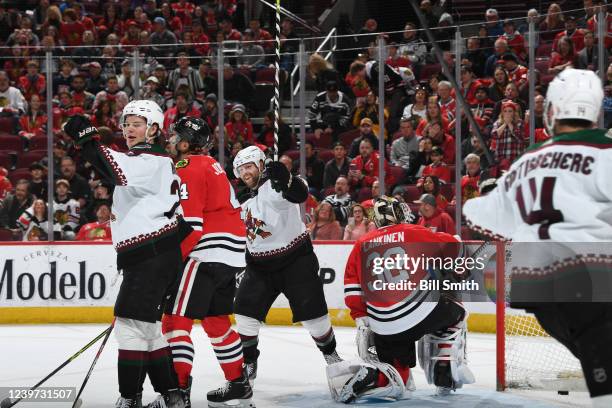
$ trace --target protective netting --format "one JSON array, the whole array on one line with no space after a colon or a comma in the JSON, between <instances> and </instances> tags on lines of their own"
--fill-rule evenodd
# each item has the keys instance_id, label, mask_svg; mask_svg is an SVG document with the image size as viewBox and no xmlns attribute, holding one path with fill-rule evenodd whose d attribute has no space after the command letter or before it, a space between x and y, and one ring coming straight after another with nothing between
<instances>
[{"instance_id":1,"label":"protective netting","mask_svg":"<svg viewBox=\"0 0 612 408\"><path fill-rule=\"evenodd\" d=\"M504 315L505 329L505 375L507 388L539 389L559 391L569 391L586 390L586 387L579 360L565 347L546 333L534 316L521 310L511 309L507 307ZM509 293L510 279L506 275L506 292Z\"/></svg>"}]
</instances>

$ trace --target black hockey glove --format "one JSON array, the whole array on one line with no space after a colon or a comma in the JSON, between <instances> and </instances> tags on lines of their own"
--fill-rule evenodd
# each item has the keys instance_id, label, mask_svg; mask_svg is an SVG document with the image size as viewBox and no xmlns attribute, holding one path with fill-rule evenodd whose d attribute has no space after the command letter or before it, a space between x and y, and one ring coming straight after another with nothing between
<instances>
[{"instance_id":1,"label":"black hockey glove","mask_svg":"<svg viewBox=\"0 0 612 408\"><path fill-rule=\"evenodd\" d=\"M272 187L275 191L280 192L284 192L288 190L292 177L289 171L284 164L280 162L271 161L266 164L266 172L271 182Z\"/></svg>"},{"instance_id":2,"label":"black hockey glove","mask_svg":"<svg viewBox=\"0 0 612 408\"><path fill-rule=\"evenodd\" d=\"M72 117L64 124L63 129L66 134L74 140L77 145L81 145L89 141L94 135L98 135L98 129L92 125L90 120L86 116L82 115L76 115Z\"/></svg>"}]
</instances>

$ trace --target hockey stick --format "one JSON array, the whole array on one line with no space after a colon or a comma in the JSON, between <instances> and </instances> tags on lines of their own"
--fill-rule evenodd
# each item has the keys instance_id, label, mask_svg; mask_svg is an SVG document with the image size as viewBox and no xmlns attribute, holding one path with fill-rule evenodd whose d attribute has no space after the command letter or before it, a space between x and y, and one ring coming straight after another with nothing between
<instances>
[{"instance_id":1,"label":"hockey stick","mask_svg":"<svg viewBox=\"0 0 612 408\"><path fill-rule=\"evenodd\" d=\"M280 84L279 84L280 56L280 0L276 0L275 25L275 79L274 110L274 161L278 161L278 146L279 132L280 110Z\"/></svg>"},{"instance_id":2,"label":"hockey stick","mask_svg":"<svg viewBox=\"0 0 612 408\"><path fill-rule=\"evenodd\" d=\"M29 389L29 392L38 388L50 378L75 359L99 340L103 337L109 333L112 328L112 326L106 329L92 340L86 345L70 357L63 363L40 381ZM15 405L21 401L24 397L13 400L7 397L0 402L0 408L9 408Z\"/></svg>"},{"instance_id":3,"label":"hockey stick","mask_svg":"<svg viewBox=\"0 0 612 408\"><path fill-rule=\"evenodd\" d=\"M89 369L73 403L72 408L79 408L83 402L79 399L90 377L94 367L96 364L113 329L115 324L116 318L114 318L111 324L107 330L104 338Z\"/></svg>"}]
</instances>

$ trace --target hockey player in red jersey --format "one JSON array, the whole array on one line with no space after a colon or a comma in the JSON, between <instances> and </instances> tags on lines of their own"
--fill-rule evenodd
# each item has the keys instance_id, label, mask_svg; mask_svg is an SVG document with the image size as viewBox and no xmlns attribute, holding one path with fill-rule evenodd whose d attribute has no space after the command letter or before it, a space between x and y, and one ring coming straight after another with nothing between
<instances>
[{"instance_id":1,"label":"hockey player in red jersey","mask_svg":"<svg viewBox=\"0 0 612 408\"><path fill-rule=\"evenodd\" d=\"M226 386L210 392L207 396L209 407L251 407L252 391L245 373L241 341L239 336L231 327L229 316L233 311L233 302L237 275L245 268L245 228L240 216L240 205L235 198L233 189L221 165L205 153L213 141L209 126L199 118L183 117L171 127L172 143L188 142L190 154L175 164L181 182L179 192L185 220L194 230L182 243L181 249L185 263L177 294L168 302L162 322L162 330L170 344L175 369L186 406L190 406L191 371L193 362L194 350L190 334L194 319L201 319L204 330L209 337L219 363L228 382Z\"/></svg>"},{"instance_id":2,"label":"hockey player in red jersey","mask_svg":"<svg viewBox=\"0 0 612 408\"><path fill-rule=\"evenodd\" d=\"M357 343L359 355L366 363L344 362L327 368L331 394L336 400L347 403L363 397L380 397L401 399L407 391L412 391L414 387L411 370L416 364L417 355L414 343L419 342L419 360L429 383L436 384L438 395L443 395L475 380L467 367L465 357L466 312L463 306L448 292L419 288L419 282L444 278L462 279L453 271L440 271L418 266L410 270L376 269L376 259L387 259L406 255L414 259L426 256L431 259L457 257L460 243L451 235L444 233L436 233L427 228L409 224L413 217L406 205L393 198L384 196L374 200L373 216L378 229L363 236L355 244L347 262L344 278L345 292L345 301L357 326ZM417 286L404 290L386 290L376 283L377 278L397 284L410 281ZM373 345L376 353L369 351Z\"/></svg>"}]
</instances>

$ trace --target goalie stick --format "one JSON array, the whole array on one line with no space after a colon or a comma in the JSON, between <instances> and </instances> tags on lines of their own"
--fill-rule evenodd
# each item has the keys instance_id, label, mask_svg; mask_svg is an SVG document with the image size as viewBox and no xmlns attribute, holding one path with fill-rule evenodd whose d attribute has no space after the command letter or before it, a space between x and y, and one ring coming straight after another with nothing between
<instances>
[{"instance_id":1,"label":"goalie stick","mask_svg":"<svg viewBox=\"0 0 612 408\"><path fill-rule=\"evenodd\" d=\"M40 381L29 389L29 392L38 388L63 368L79 356L88 349L99 340L106 335L110 334L112 326L106 329L87 344L70 357L59 366ZM8 408L12 407L21 401L24 398L12 399L7 397L0 402L0 408ZM75 404L78 400L78 396L75 400Z\"/></svg>"}]
</instances>

